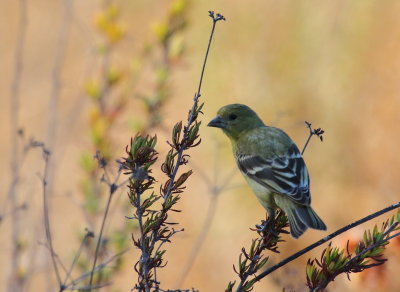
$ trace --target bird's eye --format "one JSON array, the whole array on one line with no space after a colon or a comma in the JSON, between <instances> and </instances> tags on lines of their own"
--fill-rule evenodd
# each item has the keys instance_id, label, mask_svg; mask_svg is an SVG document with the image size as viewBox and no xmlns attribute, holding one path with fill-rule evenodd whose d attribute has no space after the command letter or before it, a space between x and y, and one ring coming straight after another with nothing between
<instances>
[{"instance_id":1,"label":"bird's eye","mask_svg":"<svg viewBox=\"0 0 400 292\"><path fill-rule=\"evenodd\" d=\"M230 114L229 116L229 120L235 120L237 117L238 116L234 114Z\"/></svg>"}]
</instances>

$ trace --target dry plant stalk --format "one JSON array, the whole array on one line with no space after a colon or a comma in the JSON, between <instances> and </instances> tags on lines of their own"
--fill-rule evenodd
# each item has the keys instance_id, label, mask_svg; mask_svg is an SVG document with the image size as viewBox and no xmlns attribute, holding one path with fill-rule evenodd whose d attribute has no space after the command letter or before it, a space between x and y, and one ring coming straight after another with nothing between
<instances>
[{"instance_id":1,"label":"dry plant stalk","mask_svg":"<svg viewBox=\"0 0 400 292\"><path fill-rule=\"evenodd\" d=\"M308 260L306 271L307 287L312 291L321 291L325 289L329 283L333 281L339 274L346 274L350 281L350 273L358 273L370 268L378 266L383 264L388 260L384 258L383 253L392 238L399 236L399 232L392 234L400 229L400 211L395 215L383 223L380 230L375 226L372 231L368 230L364 232L363 239L359 241L354 251L354 257L349 250L349 243L348 241L346 250L336 247L332 247L332 241L323 251L320 259Z\"/></svg>"},{"instance_id":2,"label":"dry plant stalk","mask_svg":"<svg viewBox=\"0 0 400 292\"><path fill-rule=\"evenodd\" d=\"M168 143L170 148L161 167L162 172L167 176L167 180L161 184L159 193L152 191L155 183L155 178L151 176L151 167L158 158L155 146L157 141L156 137L136 135L131 141L130 145L126 148L127 156L122 163L122 167L129 176L129 198L134 209L134 215L130 218L138 221L140 232L138 238L133 238L134 245L141 251L141 255L134 267L138 275L138 281L134 288L139 291L160 291L160 283L157 279L157 269L166 266L164 258L166 251L163 247L165 243L170 242L173 235L184 230L173 228L177 223L167 221L171 212L180 212L175 206L178 202L185 188L185 183L192 173L192 169L178 175L180 167L188 163L189 156L186 151L200 144L199 131L201 123L198 119L204 103L199 104L202 82L211 42L217 21L226 19L221 15L210 11L209 14L213 21L212 28L201 73L198 89L194 96L193 105L189 112L186 124L180 121L173 127L171 139ZM154 205L157 201L161 201L161 209L155 209Z\"/></svg>"}]
</instances>

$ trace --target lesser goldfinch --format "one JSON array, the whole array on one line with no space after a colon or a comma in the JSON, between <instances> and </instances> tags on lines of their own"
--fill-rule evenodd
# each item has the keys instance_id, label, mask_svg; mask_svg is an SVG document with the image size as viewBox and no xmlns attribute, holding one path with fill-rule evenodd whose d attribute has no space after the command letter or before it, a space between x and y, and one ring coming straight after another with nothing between
<instances>
[{"instance_id":1,"label":"lesser goldfinch","mask_svg":"<svg viewBox=\"0 0 400 292\"><path fill-rule=\"evenodd\" d=\"M326 226L310 206L311 201L310 190L310 180L304 160L298 148L289 136L282 130L274 127L266 126L256 113L246 105L238 104L230 104L221 108L215 118L207 126L220 128L229 137L233 147L233 153L238 166L259 201L266 210L270 218L274 217L276 208L281 209L288 217L291 235L296 238L303 234L308 227L320 230L326 230Z\"/></svg>"}]
</instances>

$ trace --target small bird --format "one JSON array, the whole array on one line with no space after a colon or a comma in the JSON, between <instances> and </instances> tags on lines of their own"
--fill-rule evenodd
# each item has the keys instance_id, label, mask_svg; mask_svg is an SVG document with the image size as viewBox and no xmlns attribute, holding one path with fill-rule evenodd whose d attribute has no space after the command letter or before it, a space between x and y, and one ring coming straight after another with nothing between
<instances>
[{"instance_id":1,"label":"small bird","mask_svg":"<svg viewBox=\"0 0 400 292\"><path fill-rule=\"evenodd\" d=\"M326 226L310 206L311 201L310 190L310 181L306 165L298 148L288 135L280 129L274 127L266 126L254 111L246 105L238 104L230 104L221 108L215 118L209 122L208 126L220 128L230 138L233 148L233 153L239 168L261 204L267 211L269 218L274 218L276 208L281 209L288 217L291 235L295 238L299 237L309 228L321 230L326 230Z\"/></svg>"}]
</instances>

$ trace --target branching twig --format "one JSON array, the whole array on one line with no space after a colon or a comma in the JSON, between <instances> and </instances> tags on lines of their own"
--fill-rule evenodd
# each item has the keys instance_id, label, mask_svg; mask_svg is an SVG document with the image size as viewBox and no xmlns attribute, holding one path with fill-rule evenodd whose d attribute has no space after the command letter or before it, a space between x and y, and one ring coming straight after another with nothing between
<instances>
[{"instance_id":1,"label":"branching twig","mask_svg":"<svg viewBox=\"0 0 400 292\"><path fill-rule=\"evenodd\" d=\"M289 224L286 216L283 211L279 211L274 218L270 218L266 221L262 221L261 225L256 225L256 229L251 229L258 233L259 238L253 240L250 248L247 252L244 247L239 257L239 263L237 269L234 265L234 271L236 272L240 279L236 292L248 292L253 290L253 286L256 281L254 278L249 280L249 278L257 273L267 263L269 258L263 256L263 252L267 250L277 253L279 253L278 248L278 243L283 241L280 235L289 233L286 229ZM226 292L232 292L236 281L229 283Z\"/></svg>"},{"instance_id":2,"label":"branching twig","mask_svg":"<svg viewBox=\"0 0 400 292\"><path fill-rule=\"evenodd\" d=\"M62 287L66 287L66 284L70 277L75 265L77 262L80 256L82 250L88 238L93 238L94 236L93 232L86 230L86 232L83 239L82 240L79 248L76 254L75 255L70 267L67 272L66 275L66 276L63 282Z\"/></svg>"},{"instance_id":3,"label":"branching twig","mask_svg":"<svg viewBox=\"0 0 400 292\"><path fill-rule=\"evenodd\" d=\"M324 130L320 128L314 129L311 128L312 124L306 121L304 122L309 130L309 137L308 137L304 146L301 152L302 156L303 155L307 147L312 136L315 135L319 137L322 142L323 140L323 135L325 132Z\"/></svg>"},{"instance_id":4,"label":"branching twig","mask_svg":"<svg viewBox=\"0 0 400 292\"><path fill-rule=\"evenodd\" d=\"M169 290L164 290L160 288L159 291L162 292L199 292L199 290L195 290L194 288L190 289L178 289L174 290L168 289Z\"/></svg>"},{"instance_id":5,"label":"branching twig","mask_svg":"<svg viewBox=\"0 0 400 292\"><path fill-rule=\"evenodd\" d=\"M48 186L47 181L49 169L49 162L51 153L46 147L44 143L32 140L30 142L30 147L37 147L41 148L45 164L44 165L44 170L41 179L43 187L43 198L44 220L45 229L46 237L47 242L45 246L49 249L54 270L59 287L59 291L69 290L71 285L76 285L77 280L72 281L71 284L66 284L79 257L84 244L89 237L93 237L93 232L87 231L81 243L81 245L69 269L67 270L62 263L60 259L56 253L52 241L52 239L49 215L48 192ZM86 273L77 279L88 277L86 276L92 276L92 273L97 270L101 270L104 264L99 266L94 266L91 272ZM99 285L90 285L86 287L91 287L90 289L99 288L109 284ZM63 269L66 275L64 280L61 280L61 275L59 267ZM106 217L107 212L105 212L102 226L100 234L104 228L104 222Z\"/></svg>"},{"instance_id":6,"label":"branching twig","mask_svg":"<svg viewBox=\"0 0 400 292\"><path fill-rule=\"evenodd\" d=\"M323 251L320 259L308 260L306 272L307 276L307 286L314 292L322 290L339 275L345 273L350 281L350 273L358 273L370 268L384 264L388 260L383 257L383 253L387 244L389 244L390 240L400 235L399 231L391 236L391 233L399 230L400 216L400 211L390 219L383 223L381 230L375 225L372 232L369 230L364 232L363 239L359 241L355 249L355 254L353 257L349 250L349 241L347 244L347 250L332 247L330 242L328 247Z\"/></svg>"},{"instance_id":7,"label":"branching twig","mask_svg":"<svg viewBox=\"0 0 400 292\"><path fill-rule=\"evenodd\" d=\"M95 251L92 269L92 271L89 282L89 286L91 286L93 281L94 269L95 269L99 253L100 247L102 243L103 233L105 224L108 214L109 209L113 195L114 191L110 191L107 202L102 221L98 238Z\"/></svg>"},{"instance_id":8,"label":"branching twig","mask_svg":"<svg viewBox=\"0 0 400 292\"><path fill-rule=\"evenodd\" d=\"M157 280L157 269L165 266L163 256L166 251L161 249L162 245L170 240L173 235L182 230L176 230L170 226L178 223L167 222L170 211L179 212L174 206L178 201L185 187L184 183L192 173L192 169L178 176L181 165L187 164L189 156L186 154L187 150L200 144L199 131L200 124L197 120L203 106L198 104L201 93L202 82L214 30L217 22L225 18L221 15L210 12L213 24L200 77L198 89L194 96L193 103L188 116L186 125L179 121L172 130L172 140L168 143L171 147L161 168L162 172L166 174L169 179L160 186L160 196L153 193L147 198L143 198L144 193L153 187L155 179L150 176L151 171L150 166L156 161L158 153L155 151L156 137L136 135L127 149L128 158L124 158L123 167L131 176L129 180L129 196L131 203L135 208L135 214L132 218L138 221L140 232L139 238L133 238L134 243L141 251L140 260L135 264L135 269L138 274L138 282L134 289L141 291L151 291L154 287L155 291L160 291L160 284ZM158 200L162 201L160 210L153 210L149 208Z\"/></svg>"},{"instance_id":9,"label":"branching twig","mask_svg":"<svg viewBox=\"0 0 400 292\"><path fill-rule=\"evenodd\" d=\"M113 196L115 192L118 188L118 184L119 174L116 177L114 182L111 182L106 169L106 161L104 158L100 157L100 153L98 152L95 157L99 162L100 167L105 170L104 171L106 176L107 177L102 179L103 182L108 183L107 184L109 188L109 194L105 210L103 216L100 230L96 246L93 263L92 270L90 276L89 283L89 287L91 287L93 283L94 270L95 270L96 265L103 237L103 233L106 221L108 216L109 210ZM121 172L121 169L119 169L119 173Z\"/></svg>"},{"instance_id":10,"label":"branching twig","mask_svg":"<svg viewBox=\"0 0 400 292\"><path fill-rule=\"evenodd\" d=\"M36 142L36 147L41 147L44 161L44 169L43 174L41 178L43 189L43 201L44 223L47 242L47 245L49 249L54 270L58 284L61 286L62 284L61 276L57 262L55 250L53 246L51 232L50 221L49 217L48 194L48 187L47 183L49 163L51 153L42 142Z\"/></svg>"},{"instance_id":11,"label":"branching twig","mask_svg":"<svg viewBox=\"0 0 400 292\"><path fill-rule=\"evenodd\" d=\"M63 286L63 290L74 290L76 287L76 285L91 275L92 271L83 274L77 278L71 281L67 284ZM118 253L113 256L99 265L95 267L94 272L96 272L103 269L110 263L121 256L129 250L125 250L123 251ZM102 285L97 285L93 286L88 286L84 289L92 289L102 287Z\"/></svg>"},{"instance_id":12,"label":"branching twig","mask_svg":"<svg viewBox=\"0 0 400 292\"><path fill-rule=\"evenodd\" d=\"M281 267L294 260L306 253L339 235L359 225L375 218L383 214L400 207L400 201L379 211L369 215L346 226L334 232L318 241L311 245L299 251L266 270L254 278L257 282L260 280Z\"/></svg>"},{"instance_id":13,"label":"branching twig","mask_svg":"<svg viewBox=\"0 0 400 292\"><path fill-rule=\"evenodd\" d=\"M213 20L212 29L210 35L202 68L197 92L196 92L194 97L194 101L188 120L187 125L183 131L184 135L183 139L184 143L181 146L177 151L178 156L177 157L176 166L171 176L170 182L167 189L166 194L167 198L171 193L174 180L172 180L176 177L179 167L179 166L183 164L183 152L187 146L188 135L193 122L199 112L197 109L199 108L198 101L201 95L201 90L205 69L212 40L215 28L217 22L221 20L225 20L224 16L218 13L215 16L213 11L209 11L209 15Z\"/></svg>"}]
</instances>

